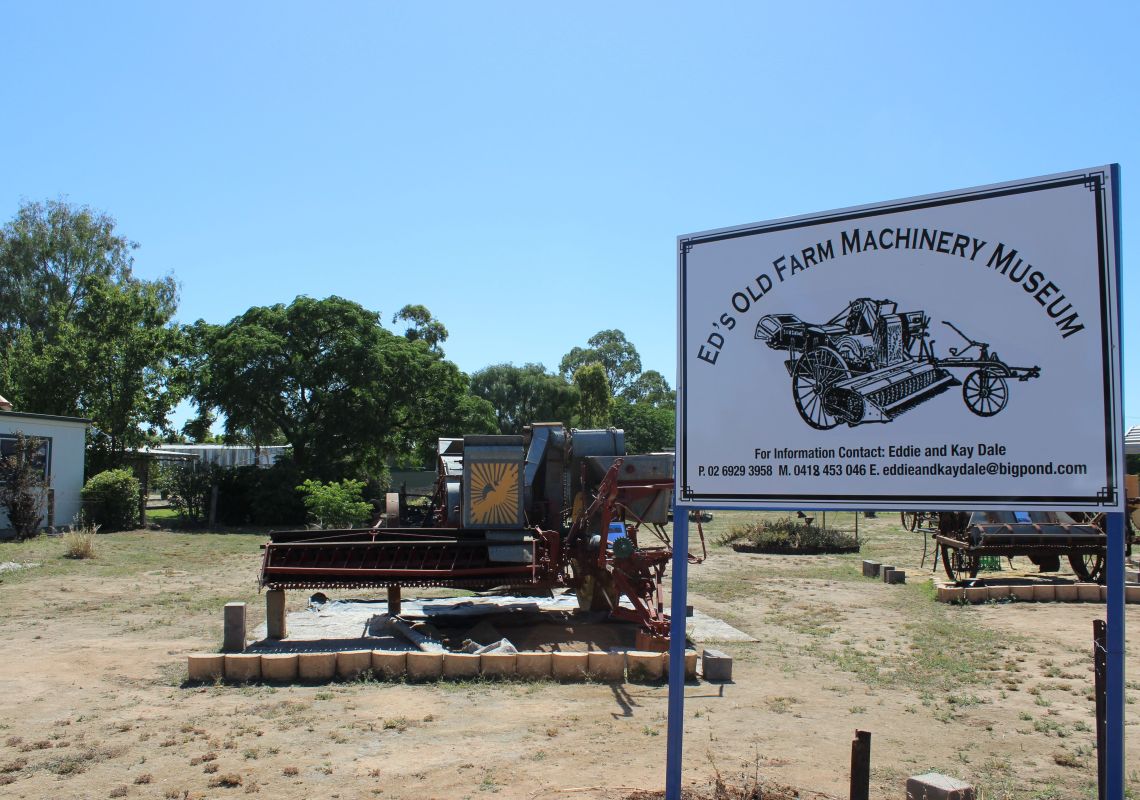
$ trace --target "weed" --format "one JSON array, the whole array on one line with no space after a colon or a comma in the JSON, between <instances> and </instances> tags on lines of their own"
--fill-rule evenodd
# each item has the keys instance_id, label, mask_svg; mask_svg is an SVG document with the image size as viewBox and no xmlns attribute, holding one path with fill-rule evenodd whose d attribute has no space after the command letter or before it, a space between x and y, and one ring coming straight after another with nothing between
<instances>
[{"instance_id":1,"label":"weed","mask_svg":"<svg viewBox=\"0 0 1140 800\"><path fill-rule=\"evenodd\" d=\"M133 782L137 785L143 785L152 783L154 777L149 773L144 773L137 776Z\"/></svg>"},{"instance_id":2,"label":"weed","mask_svg":"<svg viewBox=\"0 0 1140 800\"><path fill-rule=\"evenodd\" d=\"M299 774L299 769L294 766L285 766L282 771L283 775L290 777L295 776Z\"/></svg>"},{"instance_id":3,"label":"weed","mask_svg":"<svg viewBox=\"0 0 1140 800\"><path fill-rule=\"evenodd\" d=\"M208 786L212 788L235 788L241 786L243 782L242 776L235 773L227 773L216 777L210 780Z\"/></svg>"},{"instance_id":4,"label":"weed","mask_svg":"<svg viewBox=\"0 0 1140 800\"><path fill-rule=\"evenodd\" d=\"M395 730L399 732L403 732L407 730L409 723L405 717L400 717L384 719L382 726L384 730Z\"/></svg>"},{"instance_id":5,"label":"weed","mask_svg":"<svg viewBox=\"0 0 1140 800\"><path fill-rule=\"evenodd\" d=\"M76 529L64 534L63 538L64 552L64 557L71 559L90 559L95 557L95 536L98 530L99 525L90 525Z\"/></svg>"},{"instance_id":6,"label":"weed","mask_svg":"<svg viewBox=\"0 0 1140 800\"><path fill-rule=\"evenodd\" d=\"M124 797L128 794L129 790L128 786L124 785L120 785L115 787L109 791L108 796L112 798L117 798Z\"/></svg>"}]
</instances>

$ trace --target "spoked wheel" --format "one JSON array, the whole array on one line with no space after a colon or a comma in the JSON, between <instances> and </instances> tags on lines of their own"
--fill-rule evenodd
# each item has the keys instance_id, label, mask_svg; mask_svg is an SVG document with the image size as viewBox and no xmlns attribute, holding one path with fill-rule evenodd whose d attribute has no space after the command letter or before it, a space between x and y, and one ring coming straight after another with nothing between
<instances>
[{"instance_id":1,"label":"spoked wheel","mask_svg":"<svg viewBox=\"0 0 1140 800\"><path fill-rule=\"evenodd\" d=\"M963 582L976 577L980 567L980 556L970 554L962 549L954 548L944 544L940 544L943 565L947 575L952 581Z\"/></svg>"},{"instance_id":2,"label":"spoked wheel","mask_svg":"<svg viewBox=\"0 0 1140 800\"><path fill-rule=\"evenodd\" d=\"M1099 582L1104 574L1105 559L1103 553L1069 553L1068 558L1071 568L1080 580L1091 582Z\"/></svg>"},{"instance_id":3,"label":"spoked wheel","mask_svg":"<svg viewBox=\"0 0 1140 800\"><path fill-rule=\"evenodd\" d=\"M907 530L912 531L916 530L918 524L919 512L908 512L904 511L900 513L902 527Z\"/></svg>"},{"instance_id":4,"label":"spoked wheel","mask_svg":"<svg viewBox=\"0 0 1140 800\"><path fill-rule=\"evenodd\" d=\"M830 348L823 347L807 352L799 358L793 372L793 396L798 411L805 422L814 428L824 430L832 428L844 420L837 415L834 385L850 377L850 371L840 355Z\"/></svg>"},{"instance_id":5,"label":"spoked wheel","mask_svg":"<svg viewBox=\"0 0 1140 800\"><path fill-rule=\"evenodd\" d=\"M964 401L971 412L979 416L986 417L993 416L1003 410L1008 401L1008 385L1005 378L987 369L977 369L969 374L964 381L962 390Z\"/></svg>"}]
</instances>

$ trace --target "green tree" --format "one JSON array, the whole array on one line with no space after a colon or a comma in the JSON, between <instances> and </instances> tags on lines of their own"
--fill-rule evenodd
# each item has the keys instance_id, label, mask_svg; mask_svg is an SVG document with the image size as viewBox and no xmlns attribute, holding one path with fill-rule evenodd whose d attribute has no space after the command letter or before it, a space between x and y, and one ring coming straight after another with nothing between
<instances>
[{"instance_id":1,"label":"green tree","mask_svg":"<svg viewBox=\"0 0 1140 800\"><path fill-rule=\"evenodd\" d=\"M0 372L17 407L33 412L91 417L98 432L91 441L105 463L120 464L125 448L142 443L153 429L166 429L166 416L180 397L170 379L173 351L177 348L178 332L171 323L178 297L173 278L148 281L133 278L131 251L137 245L115 233L113 218L61 202L26 204L0 232Z\"/></svg>"},{"instance_id":2,"label":"green tree","mask_svg":"<svg viewBox=\"0 0 1140 800\"><path fill-rule=\"evenodd\" d=\"M401 322L409 323L403 335L410 341L424 341L432 350L441 351L441 345L448 337L448 332L444 325L432 316L429 310L423 305L409 305L405 306L392 317L393 324Z\"/></svg>"},{"instance_id":3,"label":"green tree","mask_svg":"<svg viewBox=\"0 0 1140 800\"><path fill-rule=\"evenodd\" d=\"M549 374L543 365L530 363L520 367L506 363L488 366L472 374L470 388L472 394L488 402L493 409L498 431L503 434L520 434L524 426L536 422L560 422L569 425L577 414L579 395L577 388L558 375Z\"/></svg>"},{"instance_id":4,"label":"green tree","mask_svg":"<svg viewBox=\"0 0 1140 800\"><path fill-rule=\"evenodd\" d=\"M615 329L599 331L588 340L588 348L575 347L564 356L560 363L560 374L569 380L581 367L595 363L603 365L609 385L615 394L625 397L641 372L641 362L639 354L633 344L628 341L622 331Z\"/></svg>"},{"instance_id":5,"label":"green tree","mask_svg":"<svg viewBox=\"0 0 1140 800\"><path fill-rule=\"evenodd\" d=\"M625 433L626 450L630 453L647 453L673 449L675 445L675 429L676 421L674 408L654 406L648 403L629 403L620 399L613 399L610 409L611 424L615 427L623 429Z\"/></svg>"},{"instance_id":6,"label":"green tree","mask_svg":"<svg viewBox=\"0 0 1140 800\"><path fill-rule=\"evenodd\" d=\"M646 403L654 407L675 408L676 392L670 388L668 382L662 374L655 370L647 370L639 375L634 381L625 396L632 403Z\"/></svg>"},{"instance_id":7,"label":"green tree","mask_svg":"<svg viewBox=\"0 0 1140 800\"><path fill-rule=\"evenodd\" d=\"M468 378L424 341L413 341L382 328L378 314L335 295L320 301L299 295L289 306L254 307L223 326L196 325L204 341L201 358L190 370L196 379L195 399L199 406L224 412L227 432L243 429L278 430L293 449L293 457L303 474L329 480L345 477L384 476L388 460L418 456L432 449L438 436L475 409L464 403ZM488 423L487 407L479 406Z\"/></svg>"},{"instance_id":8,"label":"green tree","mask_svg":"<svg viewBox=\"0 0 1140 800\"><path fill-rule=\"evenodd\" d=\"M574 374L574 383L579 392L579 424L584 427L595 428L606 426L609 420L610 388L604 366L598 363L590 363L579 368Z\"/></svg>"}]
</instances>

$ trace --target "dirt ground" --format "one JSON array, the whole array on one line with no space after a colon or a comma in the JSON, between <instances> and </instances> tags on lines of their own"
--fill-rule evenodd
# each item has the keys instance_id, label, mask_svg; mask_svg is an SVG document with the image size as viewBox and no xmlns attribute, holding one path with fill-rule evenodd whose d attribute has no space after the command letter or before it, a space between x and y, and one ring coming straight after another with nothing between
<instances>
[{"instance_id":1,"label":"dirt ground","mask_svg":"<svg viewBox=\"0 0 1140 800\"><path fill-rule=\"evenodd\" d=\"M256 617L265 611L255 584L262 535L140 532L99 536L94 560L63 559L60 539L0 544L0 561L39 564L0 574L0 642L0 796L19 798L225 798L253 792L281 798L619 798L664 786L667 688L659 685L460 682L419 685L367 681L311 686L186 686L185 655L219 647L223 603L245 599ZM922 537L899 529L896 514L860 521L864 545L860 555L798 557L739 554L714 546L706 563L690 568L690 602L756 637L758 642L712 645L735 656L735 683L686 686L684 772L686 786L709 787L718 776L737 785L756 780L798 787L804 796L846 797L851 741L856 728L872 731L872 797L899 798L907 776L934 770L972 781L986 798L1095 798L1095 762L1090 638L1100 604L989 604L965 608L934 603L929 568L921 569ZM908 569L905 587L861 578L860 559L875 558ZM718 513L705 532L714 538L743 517ZM1126 718L1132 732L1139 681L1129 678ZM1140 742L1134 734L1127 742L1128 764L1140 764ZM1140 676L1140 658L1129 652L1128 675ZM1140 606L1128 607L1129 626L1140 620ZM1130 770L1129 789L1140 792L1140 775ZM290 593L290 609L304 605L302 593Z\"/></svg>"}]
</instances>

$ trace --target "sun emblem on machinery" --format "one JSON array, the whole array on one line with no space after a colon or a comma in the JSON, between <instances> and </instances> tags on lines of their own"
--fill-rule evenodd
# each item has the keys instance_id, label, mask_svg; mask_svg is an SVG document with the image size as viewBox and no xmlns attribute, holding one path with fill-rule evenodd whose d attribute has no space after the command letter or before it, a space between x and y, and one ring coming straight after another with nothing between
<instances>
[{"instance_id":1,"label":"sun emblem on machinery","mask_svg":"<svg viewBox=\"0 0 1140 800\"><path fill-rule=\"evenodd\" d=\"M790 356L784 363L792 382L793 401L803 421L815 429L830 429L844 422L850 426L871 422L889 422L905 411L929 400L952 386L961 385L963 401L971 412L982 417L994 416L1004 409L1009 399L1008 380L1026 381L1040 376L1040 367L1014 367L1005 363L986 343L971 339L950 322L943 322L965 340L965 346L948 348L949 357L936 358L928 329L930 318L922 311L897 312L895 301L858 298L824 324L807 323L790 313L767 315L759 320L754 335L772 349L786 351ZM950 369L970 370L960 381Z\"/></svg>"},{"instance_id":2,"label":"sun emblem on machinery","mask_svg":"<svg viewBox=\"0 0 1140 800\"><path fill-rule=\"evenodd\" d=\"M518 514L518 494L519 472L518 465L511 463L476 463L471 466L471 485L473 489L470 504L471 520L474 525L510 525L516 521Z\"/></svg>"}]
</instances>

